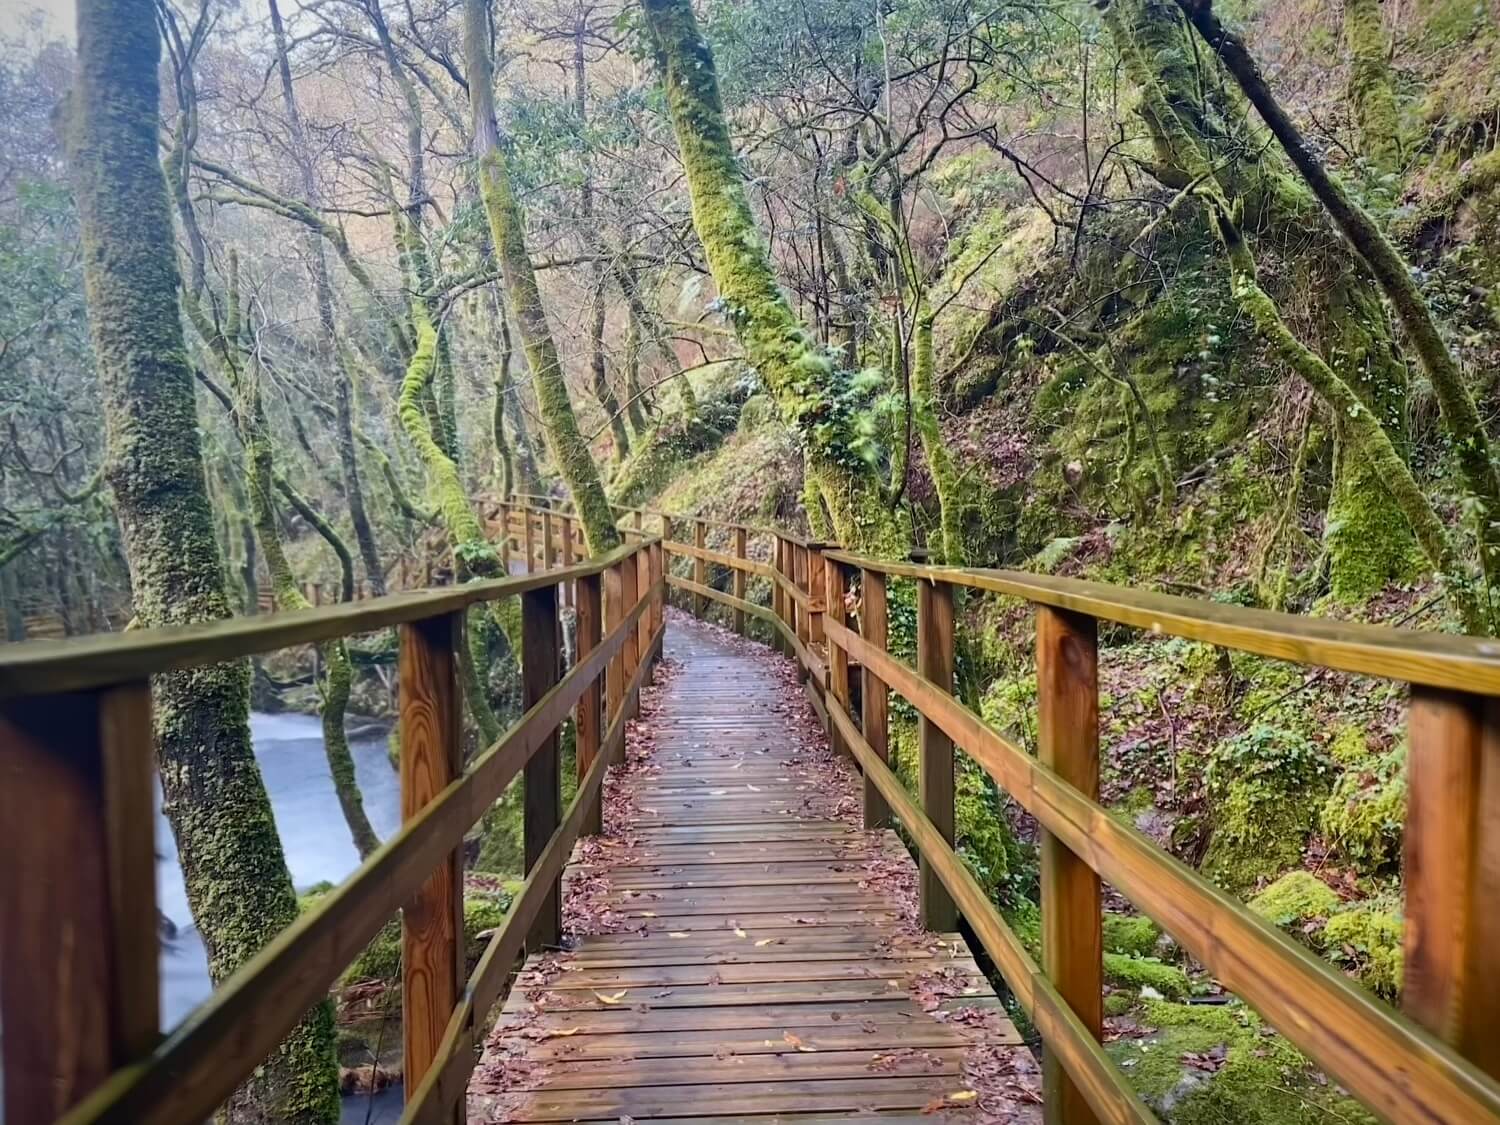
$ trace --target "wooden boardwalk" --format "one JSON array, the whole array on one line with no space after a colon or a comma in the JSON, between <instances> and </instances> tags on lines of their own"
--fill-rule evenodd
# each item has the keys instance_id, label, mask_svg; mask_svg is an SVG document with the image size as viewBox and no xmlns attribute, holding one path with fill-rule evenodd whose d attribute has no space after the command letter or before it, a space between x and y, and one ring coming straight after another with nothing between
<instances>
[{"instance_id":1,"label":"wooden boardwalk","mask_svg":"<svg viewBox=\"0 0 1500 1125\"><path fill-rule=\"evenodd\" d=\"M612 770L602 837L580 841L563 882L570 949L531 957L511 992L469 1090L469 1120L474 1122L641 1121L1036 1121L1036 1068L960 936L926 934L915 925L915 868L895 835L860 829L854 773L831 756L787 662L682 614L674 614L666 633L666 684L645 698L623 769Z\"/></svg>"}]
</instances>

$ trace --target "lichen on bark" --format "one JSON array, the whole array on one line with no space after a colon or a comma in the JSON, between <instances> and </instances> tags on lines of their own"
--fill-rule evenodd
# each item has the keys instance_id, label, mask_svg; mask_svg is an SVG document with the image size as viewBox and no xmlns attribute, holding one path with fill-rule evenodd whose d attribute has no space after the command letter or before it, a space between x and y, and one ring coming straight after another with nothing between
<instances>
[{"instance_id":1,"label":"lichen on bark","mask_svg":"<svg viewBox=\"0 0 1500 1125\"><path fill-rule=\"evenodd\" d=\"M78 7L78 80L70 111L70 160L80 221L85 292L106 420L107 478L116 500L137 619L149 627L229 617L224 565L213 534L193 391L177 300L178 279L166 185L157 156L159 31L153 6L143 0L80 0ZM211 976L221 982L297 917L297 901L249 734L249 665L237 661L154 677L153 698L163 806L177 842L190 906L207 951ZM294 1123L333 1123L340 1116L331 1006L321 1002L233 1100L245 1116Z\"/></svg>"}]
</instances>

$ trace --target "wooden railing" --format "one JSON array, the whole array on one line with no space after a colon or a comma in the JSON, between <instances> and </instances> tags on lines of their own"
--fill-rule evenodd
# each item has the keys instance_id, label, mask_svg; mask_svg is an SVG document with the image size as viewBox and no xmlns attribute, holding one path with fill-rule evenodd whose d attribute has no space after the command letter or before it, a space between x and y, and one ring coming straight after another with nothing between
<instances>
[{"instance_id":1,"label":"wooden railing","mask_svg":"<svg viewBox=\"0 0 1500 1125\"><path fill-rule=\"evenodd\" d=\"M598 829L604 771L620 754L641 686L660 655L664 616L663 555L659 540L644 538L600 558L573 563L570 531L541 557L561 566L533 574L256 618L7 647L0 651L0 818L7 846L0 874L0 1025L3 1029L5 1121L52 1122L202 1123L276 1047L398 910L403 918L404 1122L455 1121L484 1024L522 949L556 945L560 932L559 875L577 835ZM399 629L401 827L346 880L249 960L163 1040L159 1025L150 676L391 627ZM523 717L463 769L455 654L468 608L516 595L521 599ZM520 774L524 775L525 883L466 981L463 948L461 846L465 834ZM558 729L572 713L576 723L578 794L563 814ZM576 603L576 659L563 674L558 610L564 595ZM545 545L552 517L517 510L527 529L541 521Z\"/></svg>"},{"instance_id":2,"label":"wooden railing","mask_svg":"<svg viewBox=\"0 0 1500 1125\"><path fill-rule=\"evenodd\" d=\"M801 669L807 692L832 737L864 771L864 823L874 829L898 820L920 853L921 918L930 929L949 930L960 912L1044 1040L1045 1108L1049 1123L1141 1123L1155 1120L1102 1048L1101 879L1119 891L1364 1105L1389 1122L1500 1122L1500 732L1500 643L1279 614L1088 582L1011 571L945 568L867 558L779 531L654 512L621 511L627 529L660 519L666 554L692 563L693 579L667 573L669 585L690 594L700 616L710 601L728 607L739 632L751 616L764 622ZM1409 683L1408 812L1404 829L1405 967L1401 1012L1373 997L1300 944L1118 820L1099 804L1097 624L1100 620L1284 660ZM953 697L955 592L963 588L1024 599L1036 608L1039 756L1028 755ZM1041 832L1042 965L1037 964L954 851L954 748L962 749L1037 821ZM919 794L914 798L888 766L889 692L903 696L919 714ZM887 591L892 580L914 582L917 594L916 667L887 652ZM745 600L746 578L770 580L770 606ZM708 562L732 570L733 593L715 588L705 577ZM746 559L745 543L768 540L769 563ZM733 543L733 554L706 549L706 527ZM860 677L859 715L851 714L851 677ZM692 544L671 534L689 523L695 528ZM846 592L857 609L857 627L846 618Z\"/></svg>"}]
</instances>

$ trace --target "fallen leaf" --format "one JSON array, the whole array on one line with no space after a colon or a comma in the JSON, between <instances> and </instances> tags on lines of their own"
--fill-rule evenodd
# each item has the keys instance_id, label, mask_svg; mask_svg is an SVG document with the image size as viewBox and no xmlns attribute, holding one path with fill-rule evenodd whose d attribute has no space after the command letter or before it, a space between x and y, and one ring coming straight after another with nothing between
<instances>
[{"instance_id":1,"label":"fallen leaf","mask_svg":"<svg viewBox=\"0 0 1500 1125\"><path fill-rule=\"evenodd\" d=\"M641 916L647 918L653 918L657 917L656 912L646 911L641 912Z\"/></svg>"},{"instance_id":2,"label":"fallen leaf","mask_svg":"<svg viewBox=\"0 0 1500 1125\"><path fill-rule=\"evenodd\" d=\"M757 947L763 947L777 942L781 939L771 938L758 939L754 944Z\"/></svg>"},{"instance_id":3,"label":"fallen leaf","mask_svg":"<svg viewBox=\"0 0 1500 1125\"><path fill-rule=\"evenodd\" d=\"M596 991L594 994L600 1002L610 1005L618 1004L626 996L628 989L612 994L604 994Z\"/></svg>"},{"instance_id":4,"label":"fallen leaf","mask_svg":"<svg viewBox=\"0 0 1500 1125\"><path fill-rule=\"evenodd\" d=\"M735 936L742 938L748 937L748 933L743 928L736 926L734 930Z\"/></svg>"},{"instance_id":5,"label":"fallen leaf","mask_svg":"<svg viewBox=\"0 0 1500 1125\"><path fill-rule=\"evenodd\" d=\"M687 938L689 936L688 932L680 931L675 931L673 932L669 932L668 937L675 939Z\"/></svg>"},{"instance_id":6,"label":"fallen leaf","mask_svg":"<svg viewBox=\"0 0 1500 1125\"><path fill-rule=\"evenodd\" d=\"M796 1035L788 1031L784 1033L783 1038L786 1043L801 1052L812 1053L816 1052L817 1048L808 1045Z\"/></svg>"},{"instance_id":7,"label":"fallen leaf","mask_svg":"<svg viewBox=\"0 0 1500 1125\"><path fill-rule=\"evenodd\" d=\"M577 1034L581 1031L581 1027L576 1026L571 1028L551 1031L548 1036L549 1038L558 1037L570 1037Z\"/></svg>"},{"instance_id":8,"label":"fallen leaf","mask_svg":"<svg viewBox=\"0 0 1500 1125\"><path fill-rule=\"evenodd\" d=\"M761 791L760 787L747 783L747 788L754 792L759 792Z\"/></svg>"},{"instance_id":9,"label":"fallen leaf","mask_svg":"<svg viewBox=\"0 0 1500 1125\"><path fill-rule=\"evenodd\" d=\"M719 789L710 791L710 795L716 796L720 796L727 795L727 790Z\"/></svg>"},{"instance_id":10,"label":"fallen leaf","mask_svg":"<svg viewBox=\"0 0 1500 1125\"><path fill-rule=\"evenodd\" d=\"M963 1104L976 1100L978 1096L977 1092L972 1090L962 1090L948 1094L947 1099L953 1103Z\"/></svg>"}]
</instances>

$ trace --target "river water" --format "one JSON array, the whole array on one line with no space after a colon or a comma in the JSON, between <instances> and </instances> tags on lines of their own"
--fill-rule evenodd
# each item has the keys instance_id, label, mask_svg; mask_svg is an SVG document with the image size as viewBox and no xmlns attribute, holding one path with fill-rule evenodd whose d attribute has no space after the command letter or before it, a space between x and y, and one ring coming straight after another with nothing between
<instances>
[{"instance_id":1,"label":"river water","mask_svg":"<svg viewBox=\"0 0 1500 1125\"><path fill-rule=\"evenodd\" d=\"M358 867L359 859L338 803L323 748L320 719L307 715L254 713L251 720L255 751L269 794L293 881L299 891L323 881L338 883ZM172 1028L211 993L205 949L191 919L173 837L165 818L158 811L156 832L158 856L158 899L161 910L177 928L177 937L164 943L161 964L161 997L164 1030ZM387 731L382 726L350 738L351 748L367 815L377 834L384 840L400 826L399 780L387 756ZM345 1098L344 1125L373 1125L386 1125L400 1117L401 1093L397 1088L375 1096Z\"/></svg>"}]
</instances>

